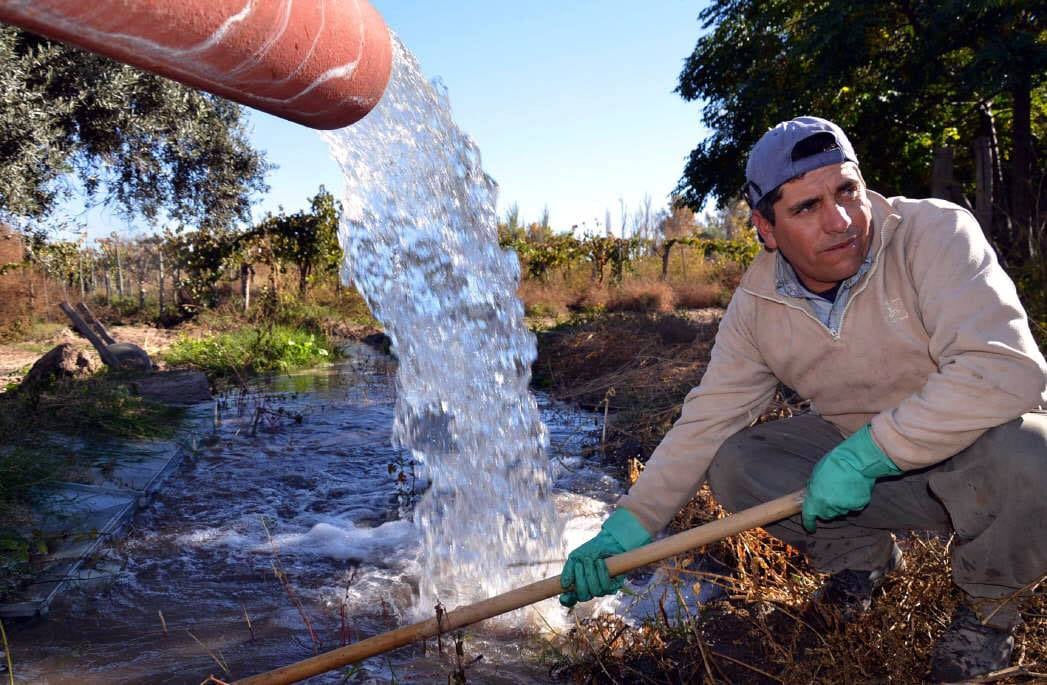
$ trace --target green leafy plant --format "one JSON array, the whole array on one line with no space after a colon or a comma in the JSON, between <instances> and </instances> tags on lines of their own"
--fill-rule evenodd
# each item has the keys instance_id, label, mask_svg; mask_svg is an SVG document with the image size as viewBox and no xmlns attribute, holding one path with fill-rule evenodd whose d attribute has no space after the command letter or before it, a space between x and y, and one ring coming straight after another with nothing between
<instances>
[{"instance_id":1,"label":"green leafy plant","mask_svg":"<svg viewBox=\"0 0 1047 685\"><path fill-rule=\"evenodd\" d=\"M252 326L203 338L181 338L165 353L165 360L173 366L191 366L202 370L213 379L245 379L249 375L284 371L311 366L332 360L337 353L328 339L321 333L305 331L282 325Z\"/></svg>"}]
</instances>

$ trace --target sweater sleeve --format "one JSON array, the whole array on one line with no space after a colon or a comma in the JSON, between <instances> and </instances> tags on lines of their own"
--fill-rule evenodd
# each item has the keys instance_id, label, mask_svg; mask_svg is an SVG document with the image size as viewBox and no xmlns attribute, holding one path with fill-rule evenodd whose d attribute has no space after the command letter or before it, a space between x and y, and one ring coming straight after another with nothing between
<instances>
[{"instance_id":1,"label":"sweater sleeve","mask_svg":"<svg viewBox=\"0 0 1047 685\"><path fill-rule=\"evenodd\" d=\"M698 387L691 390L685 398L680 417L652 454L638 480L617 504L633 513L652 534L660 530L696 493L716 452L726 439L754 421L773 398L777 382L753 342L751 327L754 316L752 297L740 289L735 293L721 322L712 350L709 364Z\"/></svg>"},{"instance_id":2,"label":"sweater sleeve","mask_svg":"<svg viewBox=\"0 0 1047 685\"><path fill-rule=\"evenodd\" d=\"M908 264L916 291L920 317L930 338L928 352L938 367L919 391L872 418L872 434L888 456L902 469L920 468L942 461L965 449L991 427L998 426L1044 404L1047 383L1047 365L1030 332L1028 321L1013 283L998 262L973 215L959 207L935 201L918 202L910 227Z\"/></svg>"}]
</instances>

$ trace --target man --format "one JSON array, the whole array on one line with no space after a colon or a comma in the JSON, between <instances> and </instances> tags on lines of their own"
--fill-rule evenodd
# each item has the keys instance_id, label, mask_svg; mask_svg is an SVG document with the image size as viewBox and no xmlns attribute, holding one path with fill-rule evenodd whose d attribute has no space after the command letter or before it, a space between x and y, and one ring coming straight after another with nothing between
<instances>
[{"instance_id":1,"label":"man","mask_svg":"<svg viewBox=\"0 0 1047 685\"><path fill-rule=\"evenodd\" d=\"M644 471L595 538L572 552L562 573L565 606L617 590L622 580L609 578L603 558L646 544L695 493L706 474L718 502L735 512L807 486L802 514L766 528L807 555L815 567L832 574L822 596L852 614L867 608L884 575L902 563L891 530L923 529L955 532L952 577L966 599L931 655L931 680L951 683L1009 665L1020 593L1047 573L1047 367L1033 339L1013 284L1000 266L974 218L964 209L944 201L886 198L866 189L851 143L836 124L814 117L799 117L770 129L752 149L745 172L752 218L766 249L749 268L725 313L701 384L686 396L681 417L654 452ZM752 426L774 395L779 380L812 402L812 414Z\"/></svg>"}]
</instances>

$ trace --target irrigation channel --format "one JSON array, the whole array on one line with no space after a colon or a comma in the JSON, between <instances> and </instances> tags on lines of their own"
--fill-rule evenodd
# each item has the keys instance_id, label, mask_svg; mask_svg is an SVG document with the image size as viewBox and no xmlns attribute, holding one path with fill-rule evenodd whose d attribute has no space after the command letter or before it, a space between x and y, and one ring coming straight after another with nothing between
<instances>
[{"instance_id":1,"label":"irrigation channel","mask_svg":"<svg viewBox=\"0 0 1047 685\"><path fill-rule=\"evenodd\" d=\"M200 683L209 674L229 678L215 660L222 661L237 678L283 665L312 654L391 629L418 613L434 611L417 603L424 537L413 521L413 501L425 484L397 479L410 454L389 444L395 416L394 362L364 346L357 346L347 360L328 368L270 379L246 394L221 398L218 422L200 422L194 460L181 466L124 540L113 546L96 567L109 573L60 597L46 620L8 627L17 683ZM600 417L540 398L542 418L548 428L554 486L551 498L567 531L568 543L577 543L593 532L619 491L616 482L580 456L593 439ZM543 643L533 625L506 622L467 630L464 644L466 661L484 656L466 671L472 683L547 683L549 668L538 659ZM430 643L425 655L419 646L368 661L350 682L445 682L454 664ZM566 613L553 600L538 609L556 630L566 626ZM560 572L558 564L537 566L542 576ZM334 673L313 682L341 682L345 673ZM444 638L446 653L454 652L453 635Z\"/></svg>"}]
</instances>

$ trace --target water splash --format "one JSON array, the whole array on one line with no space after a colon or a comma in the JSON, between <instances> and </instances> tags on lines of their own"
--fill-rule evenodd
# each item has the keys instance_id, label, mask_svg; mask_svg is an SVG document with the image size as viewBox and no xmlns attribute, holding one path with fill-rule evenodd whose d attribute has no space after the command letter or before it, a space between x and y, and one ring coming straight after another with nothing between
<instances>
[{"instance_id":1,"label":"water splash","mask_svg":"<svg viewBox=\"0 0 1047 685\"><path fill-rule=\"evenodd\" d=\"M518 258L498 247L495 210L497 184L482 170L478 147L453 123L444 87L426 82L414 57L394 38L393 70L388 89L377 107L355 126L323 134L346 177L345 215L339 234L346 254L345 274L359 289L391 339L399 361L394 442L410 450L431 485L415 509L414 517L423 539L419 610L430 612L437 599L449 608L496 594L534 579L526 567L509 567L513 563L560 555L561 530L550 496L551 481L544 451L547 437L528 387L536 347L534 336L524 327L522 306L515 294L519 276Z\"/></svg>"}]
</instances>

